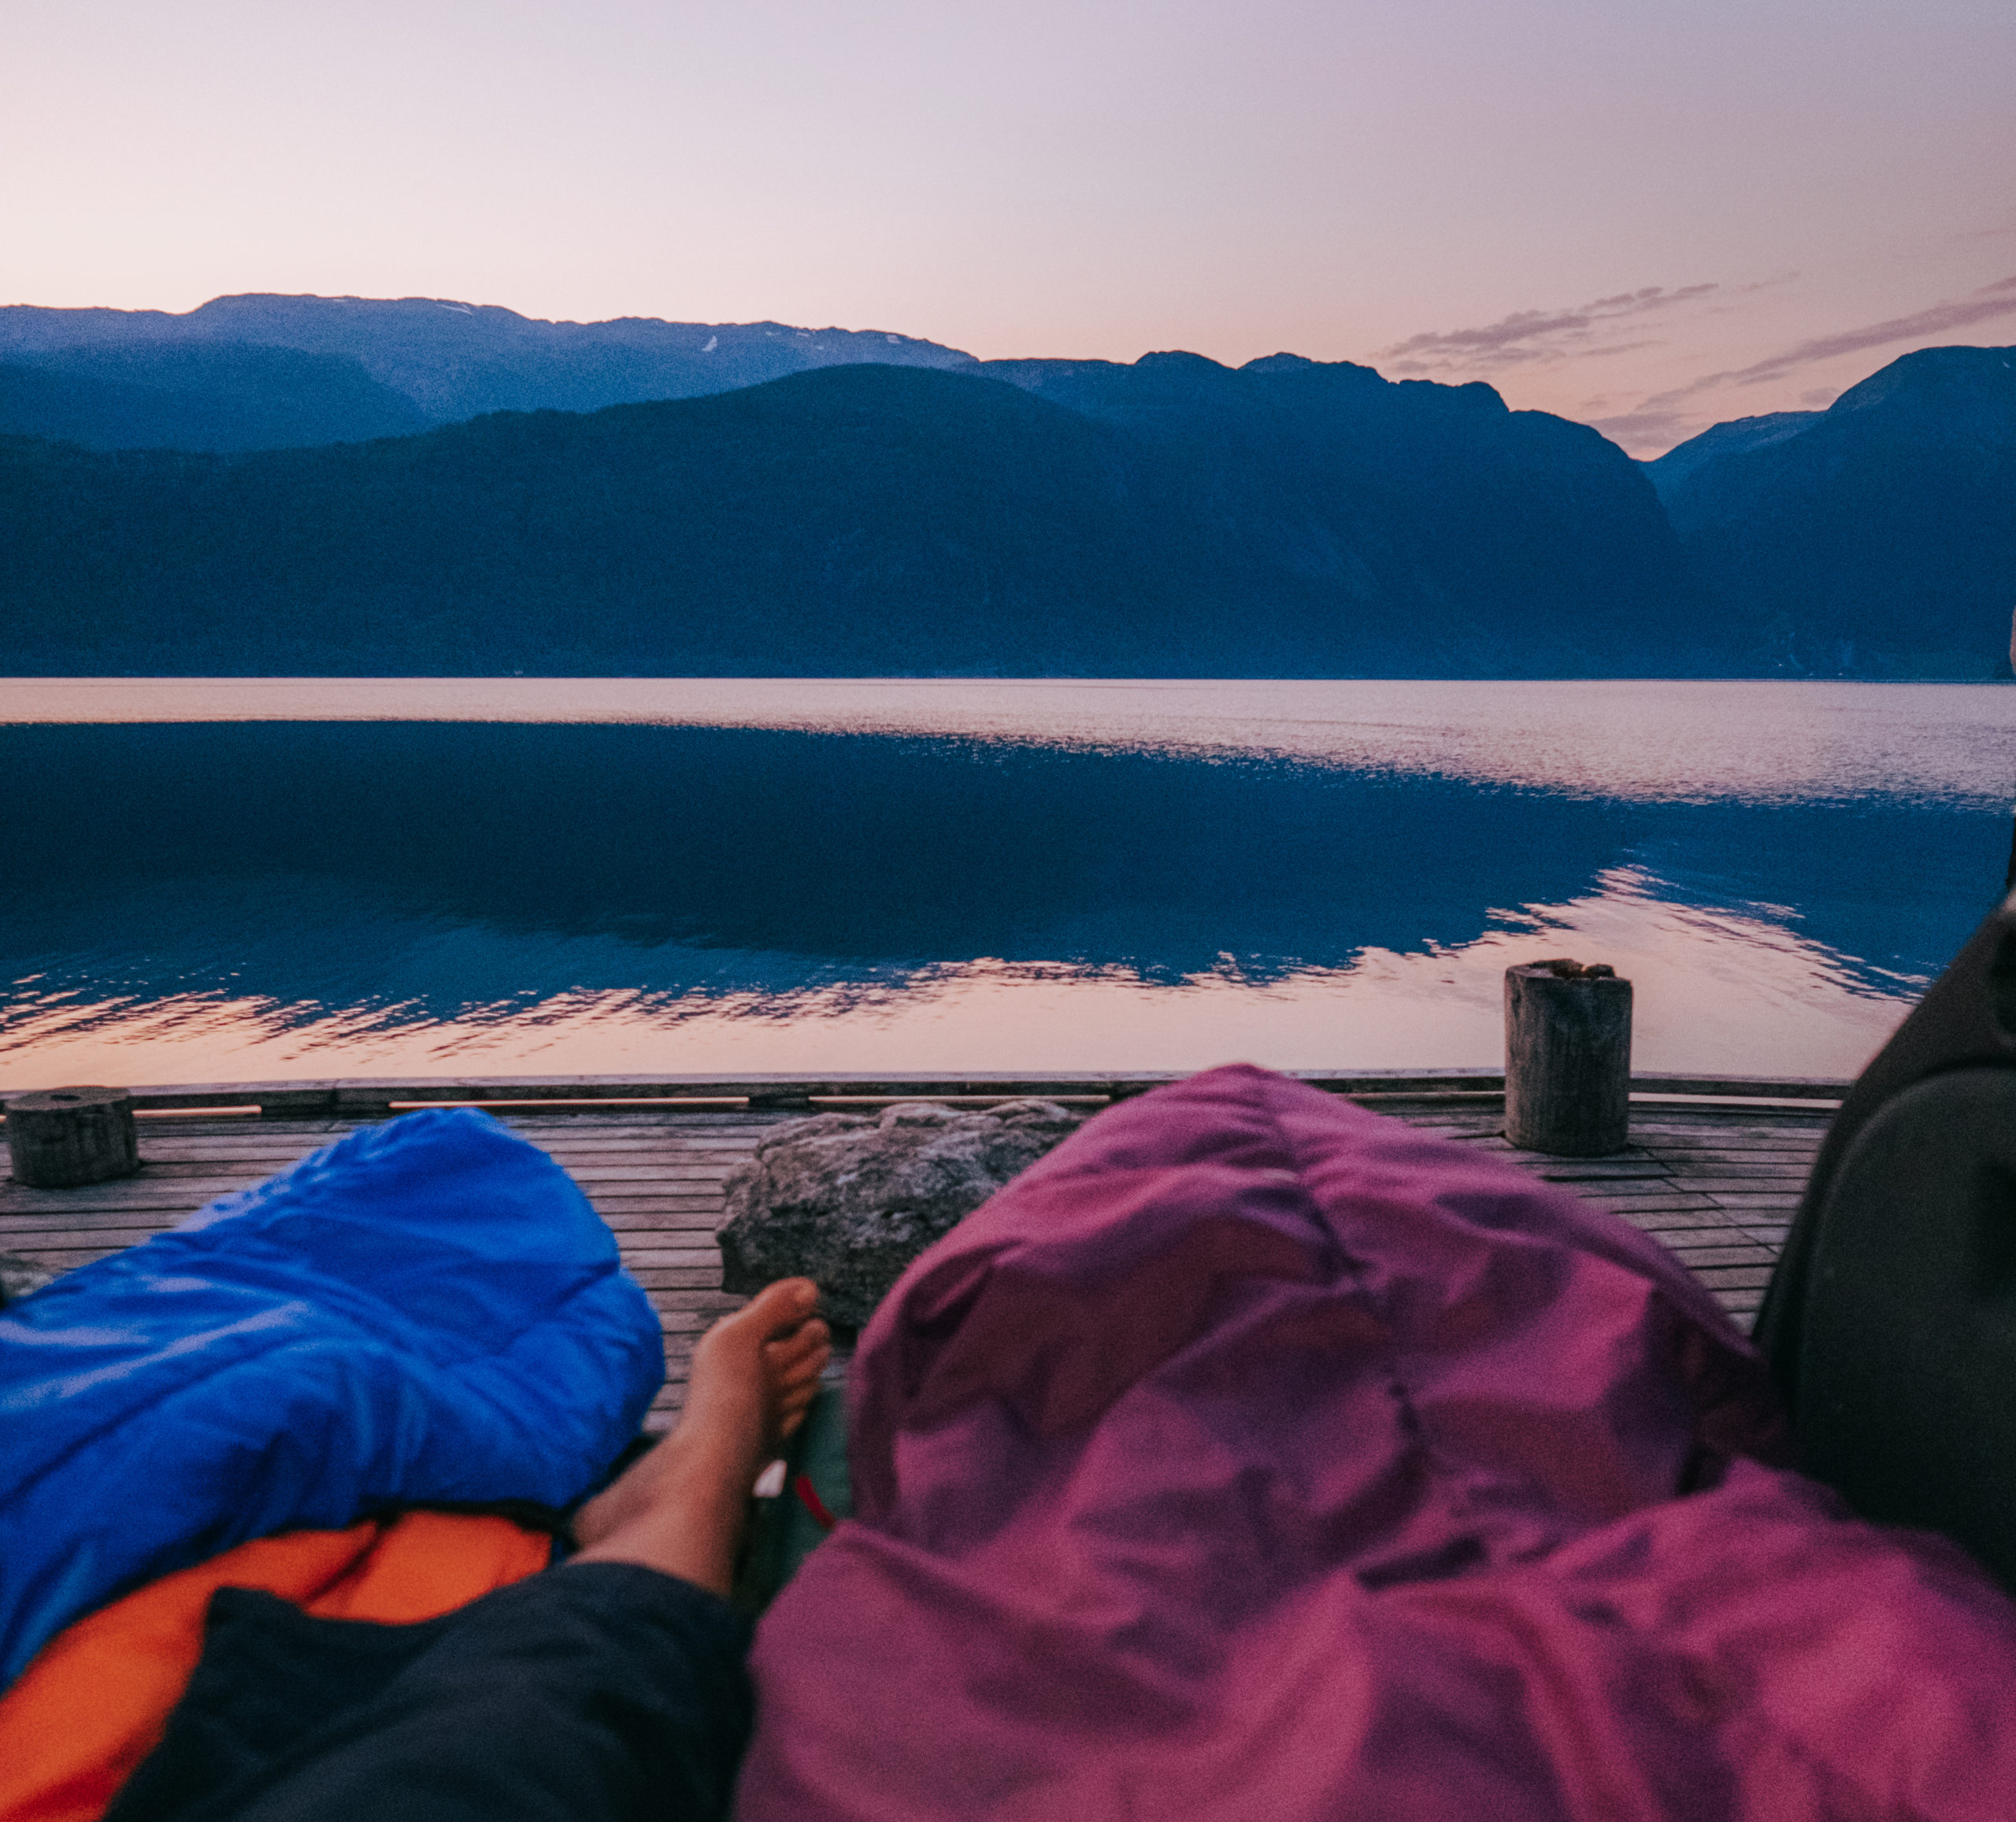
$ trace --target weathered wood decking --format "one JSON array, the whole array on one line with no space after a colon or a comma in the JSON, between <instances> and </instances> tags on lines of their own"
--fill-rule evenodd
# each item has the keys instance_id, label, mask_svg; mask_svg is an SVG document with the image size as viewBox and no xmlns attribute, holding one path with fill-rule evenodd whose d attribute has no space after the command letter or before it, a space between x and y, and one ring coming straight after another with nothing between
<instances>
[{"instance_id":1,"label":"weathered wood decking","mask_svg":"<svg viewBox=\"0 0 2016 1822\"><path fill-rule=\"evenodd\" d=\"M652 1421L669 1424L681 1402L693 1337L739 1300L722 1293L713 1235L724 1178L770 1125L803 1114L807 1093L884 1098L900 1092L1096 1095L1133 1091L1145 1078L965 1079L955 1083L820 1082L717 1084L717 1104L678 1103L699 1084L623 1083L435 1084L349 1084L350 1105L341 1112L296 1112L318 1085L146 1092L141 1105L254 1103L258 1116L157 1114L141 1120L142 1172L124 1181L69 1191L33 1190L0 1177L0 1249L65 1268L146 1239L219 1195L261 1180L347 1131L417 1100L480 1099L570 1171L617 1236L626 1261L649 1293L665 1324L669 1376ZM1827 1124L1840 1083L1640 1080L1628 1153L1588 1161L1550 1158L1511 1149L1499 1135L1503 1100L1488 1072L1323 1079L1373 1107L1510 1160L1617 1213L1668 1246L1746 1327L1754 1315ZM738 1091L785 1105L722 1105ZM565 1099L579 1111L541 1111L536 1103Z\"/></svg>"}]
</instances>

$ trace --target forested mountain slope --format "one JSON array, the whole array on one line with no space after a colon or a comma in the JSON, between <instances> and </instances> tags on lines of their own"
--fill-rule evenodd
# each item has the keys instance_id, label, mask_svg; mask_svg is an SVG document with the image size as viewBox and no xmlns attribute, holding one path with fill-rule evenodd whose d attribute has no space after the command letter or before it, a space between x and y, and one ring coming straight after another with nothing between
<instances>
[{"instance_id":1,"label":"forested mountain slope","mask_svg":"<svg viewBox=\"0 0 2016 1822\"><path fill-rule=\"evenodd\" d=\"M2010 612L2016 605L2016 349L1954 347L1925 349L1903 356L1803 421L1750 420L1717 427L1647 466L1695 572L1728 614L1755 626L1761 667L1790 673L1972 677L2004 676Z\"/></svg>"},{"instance_id":2,"label":"forested mountain slope","mask_svg":"<svg viewBox=\"0 0 2016 1822\"><path fill-rule=\"evenodd\" d=\"M551 323L448 302L246 295L186 313L0 309L0 661L13 670L548 671L840 673L2000 676L2016 585L2016 350L1944 347L1905 355L1821 412L1778 413L1721 424L1642 468L1588 427L1506 406L1491 387L1388 381L1369 367L1278 354L1233 369L1195 355L990 361L892 333L660 322Z\"/></svg>"},{"instance_id":3,"label":"forested mountain slope","mask_svg":"<svg viewBox=\"0 0 2016 1822\"><path fill-rule=\"evenodd\" d=\"M93 449L172 448L220 452L302 446L410 434L430 427L433 420L406 394L373 379L354 358L256 344L220 342L115 344L30 353L0 361L0 433L71 441Z\"/></svg>"},{"instance_id":4,"label":"forested mountain slope","mask_svg":"<svg viewBox=\"0 0 2016 1822\"><path fill-rule=\"evenodd\" d=\"M20 439L0 446L0 632L16 672L607 672L636 674L1558 675L1725 668L1643 472L1594 432L1538 413L1510 413L1488 388L1388 384L1366 368L1274 360L1236 372L1191 357L1152 357L1132 368L1030 367L957 374L880 365L840 365L710 398L571 414L497 415L401 439L231 456L144 452L109 455Z\"/></svg>"}]
</instances>

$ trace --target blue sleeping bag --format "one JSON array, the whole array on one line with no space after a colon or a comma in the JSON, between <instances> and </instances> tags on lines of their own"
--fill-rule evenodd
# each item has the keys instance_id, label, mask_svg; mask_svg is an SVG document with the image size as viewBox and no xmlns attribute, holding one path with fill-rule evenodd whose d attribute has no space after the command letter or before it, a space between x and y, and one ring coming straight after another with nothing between
<instances>
[{"instance_id":1,"label":"blue sleeping bag","mask_svg":"<svg viewBox=\"0 0 2016 1822\"><path fill-rule=\"evenodd\" d=\"M221 1198L173 1231L76 1271L0 1313L0 1688L63 1626L127 1590L247 1540L293 1528L339 1528L388 1504L519 1500L565 1507L588 1491L635 1433L664 1376L661 1324L641 1288L621 1268L614 1239L571 1179L550 1158L480 1112L434 1110L357 1131L254 1190Z\"/></svg>"}]
</instances>

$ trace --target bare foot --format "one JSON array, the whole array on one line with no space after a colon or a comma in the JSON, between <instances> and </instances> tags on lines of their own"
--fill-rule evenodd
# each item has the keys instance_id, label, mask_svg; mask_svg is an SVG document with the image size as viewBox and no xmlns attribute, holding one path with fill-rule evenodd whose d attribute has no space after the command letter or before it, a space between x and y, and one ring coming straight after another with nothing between
<instances>
[{"instance_id":1,"label":"bare foot","mask_svg":"<svg viewBox=\"0 0 2016 1822\"><path fill-rule=\"evenodd\" d=\"M724 1595L729 1591L751 1487L762 1466L803 1420L831 1351L827 1324L816 1317L817 1289L810 1279L793 1279L772 1284L742 1309L711 1327L695 1347L686 1405L675 1431L577 1512L573 1531L582 1546L573 1561L628 1561L677 1576Z\"/></svg>"}]
</instances>

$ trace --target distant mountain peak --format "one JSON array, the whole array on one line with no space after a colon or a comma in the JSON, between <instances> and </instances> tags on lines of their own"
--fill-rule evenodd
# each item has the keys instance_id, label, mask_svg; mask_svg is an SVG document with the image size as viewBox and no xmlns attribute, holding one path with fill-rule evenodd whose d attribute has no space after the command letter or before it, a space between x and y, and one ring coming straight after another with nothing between
<instances>
[{"instance_id":1,"label":"distant mountain peak","mask_svg":"<svg viewBox=\"0 0 2016 1822\"><path fill-rule=\"evenodd\" d=\"M1879 406L1906 404L1925 406L1943 411L1980 398L1985 386L1992 394L2007 394L2010 376L2016 376L2016 349L1954 346L1923 349L1906 354L1839 395L1825 415L1840 417Z\"/></svg>"},{"instance_id":2,"label":"distant mountain peak","mask_svg":"<svg viewBox=\"0 0 2016 1822\"><path fill-rule=\"evenodd\" d=\"M214 297L187 313L50 309L26 306L0 308L0 361L69 347L103 348L137 343L250 343L350 360L435 421L456 421L498 409L591 411L614 404L708 395L827 365L866 363L970 370L976 361L966 352L883 329L810 328L780 323L684 323L637 316L585 323L530 318L502 306L443 298L372 298L249 292Z\"/></svg>"},{"instance_id":3,"label":"distant mountain peak","mask_svg":"<svg viewBox=\"0 0 2016 1822\"><path fill-rule=\"evenodd\" d=\"M1842 394L1825 413L1777 413L1718 424L1646 467L1699 575L1727 602L1752 617L1778 668L1796 674L1981 678L2004 676L2009 607L2016 583L2016 349L1950 346L1907 353Z\"/></svg>"}]
</instances>

